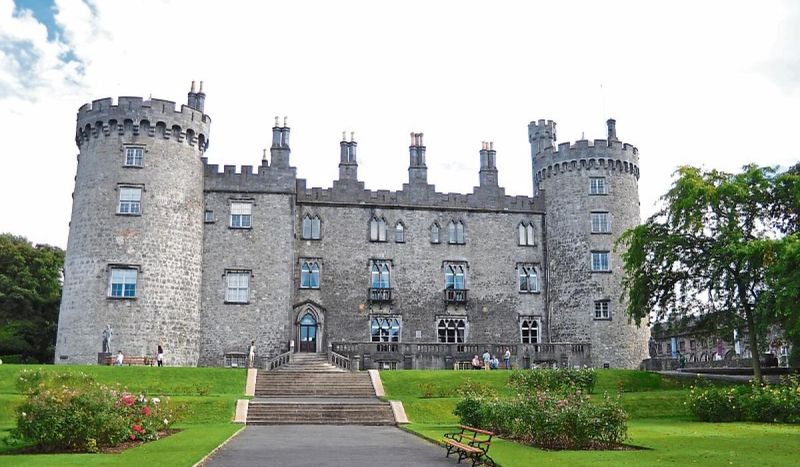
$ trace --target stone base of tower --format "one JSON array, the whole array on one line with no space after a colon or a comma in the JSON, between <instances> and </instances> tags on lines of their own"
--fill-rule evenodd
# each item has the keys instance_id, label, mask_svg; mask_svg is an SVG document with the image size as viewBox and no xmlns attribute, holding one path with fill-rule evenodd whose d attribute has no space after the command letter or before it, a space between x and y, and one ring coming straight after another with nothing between
<instances>
[{"instance_id":1,"label":"stone base of tower","mask_svg":"<svg viewBox=\"0 0 800 467\"><path fill-rule=\"evenodd\" d=\"M603 368L607 366L611 368L638 369L642 361L649 357L648 343L650 336L650 330L645 319L639 328L634 323L614 329L614 336L593 336L592 344L592 366L596 368Z\"/></svg>"}]
</instances>

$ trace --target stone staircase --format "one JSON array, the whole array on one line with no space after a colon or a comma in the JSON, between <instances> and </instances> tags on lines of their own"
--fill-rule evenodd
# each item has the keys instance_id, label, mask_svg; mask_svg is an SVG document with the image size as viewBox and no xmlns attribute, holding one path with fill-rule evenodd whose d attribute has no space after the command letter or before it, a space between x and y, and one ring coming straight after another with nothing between
<instances>
[{"instance_id":1,"label":"stone staircase","mask_svg":"<svg viewBox=\"0 0 800 467\"><path fill-rule=\"evenodd\" d=\"M364 425L395 425L395 419L390 404L377 399L369 374L365 372L349 372L329 364L325 354L294 354L292 362L272 371L259 370L256 381L255 396L248 405L247 423L257 425L297 424Z\"/></svg>"}]
</instances>

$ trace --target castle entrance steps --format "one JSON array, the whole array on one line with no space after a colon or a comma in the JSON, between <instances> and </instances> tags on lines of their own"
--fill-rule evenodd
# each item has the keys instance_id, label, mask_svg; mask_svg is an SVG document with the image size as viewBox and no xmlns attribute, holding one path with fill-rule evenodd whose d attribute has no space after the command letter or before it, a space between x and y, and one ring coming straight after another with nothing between
<instances>
[{"instance_id":1,"label":"castle entrance steps","mask_svg":"<svg viewBox=\"0 0 800 467\"><path fill-rule=\"evenodd\" d=\"M259 370L256 378L255 398L250 401L247 416L247 425L258 425L321 424L332 425L395 425L396 421L390 404L377 398L370 376L367 372L348 372L328 363L326 354L293 354L291 362L271 371Z\"/></svg>"}]
</instances>

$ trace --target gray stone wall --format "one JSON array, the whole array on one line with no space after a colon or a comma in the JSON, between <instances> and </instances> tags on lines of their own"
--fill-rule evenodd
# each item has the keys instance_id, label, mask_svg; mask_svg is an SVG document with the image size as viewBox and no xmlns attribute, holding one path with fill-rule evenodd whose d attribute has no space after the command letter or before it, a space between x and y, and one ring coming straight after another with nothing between
<instances>
[{"instance_id":1,"label":"gray stone wall","mask_svg":"<svg viewBox=\"0 0 800 467\"><path fill-rule=\"evenodd\" d=\"M518 315L535 315L545 321L545 294L519 293L516 264L522 262L543 265L542 244L542 215L532 212L507 213L472 210L416 209L412 207L338 206L320 202L302 202L298 205L295 231L300 232L300 221L306 213L319 216L322 222L322 238L318 240L297 239L294 281L297 302L306 304L295 309L295 318L310 306L323 312L326 338L331 341L370 341L370 316L387 314L402 317L402 342L437 342L436 321L439 316L465 316L468 321L467 342L515 343L520 341ZM390 260L392 265L391 280L393 300L390 304L369 303L367 291L370 285L369 259ZM449 260L467 263L466 280L468 299L466 306L447 306L444 299L445 275L443 264ZM319 290L299 289L299 258L321 258L321 285ZM388 224L387 242L370 242L369 237L369 222L373 215L384 218ZM534 223L536 230L536 246L518 246L517 225L523 220ZM465 245L448 244L447 226L451 219L463 221L465 228ZM441 226L441 244L431 244L430 227L435 221ZM399 220L405 225L405 243L395 243L394 227ZM540 275L540 286L543 291L546 278Z\"/></svg>"},{"instance_id":2,"label":"gray stone wall","mask_svg":"<svg viewBox=\"0 0 800 467\"><path fill-rule=\"evenodd\" d=\"M107 323L113 327L112 352L120 350L131 356L155 355L159 342L164 346L167 364L195 365L198 353L200 279L202 236L202 151L207 146L210 118L184 105L178 112L173 102L121 97L115 107L109 98L81 107L78 118L76 141L80 149L65 266L64 284L55 359L56 363L93 363L102 349L102 332ZM110 267L115 264L139 267L136 299L109 299ZM142 185L141 216L129 216L117 214L120 184ZM125 143L141 144L145 149L143 168L124 167Z\"/></svg>"},{"instance_id":3,"label":"gray stone wall","mask_svg":"<svg viewBox=\"0 0 800 467\"><path fill-rule=\"evenodd\" d=\"M608 364L612 367L636 368L648 353L649 328L646 320L638 327L629 321L625 313L626 301L620 301L623 272L621 251L614 252L614 243L625 230L639 224L638 177L638 153L632 146L613 141L610 147L606 140L596 140L592 146L585 140L574 144L562 143L557 148L548 147L533 155L535 177L545 201L547 250L548 255L550 329L553 342L591 342L593 364L598 367ZM591 212L604 211L610 213L611 233L591 233ZM591 267L591 251L609 251L611 272L592 272ZM609 300L611 320L596 320L594 314L594 301ZM608 188L607 195L590 195L590 177L605 177Z\"/></svg>"},{"instance_id":4,"label":"gray stone wall","mask_svg":"<svg viewBox=\"0 0 800 467\"><path fill-rule=\"evenodd\" d=\"M200 366L222 366L224 353L232 351L247 352L251 341L255 339L258 356L274 356L288 346L287 326L293 298L292 280L293 246L293 195L265 192L269 187L263 184L259 193L230 190L205 191L205 208L214 212L214 223L206 223L203 243L203 284L200 323ZM226 270L251 270L249 302L245 304L225 303ZM230 229L230 204L235 200L252 202L252 227L248 229Z\"/></svg>"}]
</instances>

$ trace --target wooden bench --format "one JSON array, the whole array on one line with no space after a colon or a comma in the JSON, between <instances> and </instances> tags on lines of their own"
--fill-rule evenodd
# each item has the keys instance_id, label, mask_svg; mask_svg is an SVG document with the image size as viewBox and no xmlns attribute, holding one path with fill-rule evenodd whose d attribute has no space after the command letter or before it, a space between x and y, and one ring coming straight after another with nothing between
<instances>
[{"instance_id":1,"label":"wooden bench","mask_svg":"<svg viewBox=\"0 0 800 467\"><path fill-rule=\"evenodd\" d=\"M150 366L154 366L155 362L155 358L147 356L123 356L123 365L126 366L137 365ZM104 363L107 365L115 365L116 360L116 356L109 356L111 357L106 357Z\"/></svg>"},{"instance_id":2,"label":"wooden bench","mask_svg":"<svg viewBox=\"0 0 800 467\"><path fill-rule=\"evenodd\" d=\"M448 433L444 434L443 444L447 451L446 457L453 453L458 453L459 456L458 463L465 459L471 459L473 467L479 465L484 465L497 466L488 453L494 433L488 431L462 425L459 432Z\"/></svg>"}]
</instances>

